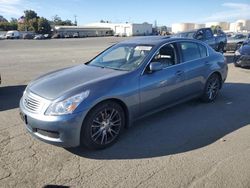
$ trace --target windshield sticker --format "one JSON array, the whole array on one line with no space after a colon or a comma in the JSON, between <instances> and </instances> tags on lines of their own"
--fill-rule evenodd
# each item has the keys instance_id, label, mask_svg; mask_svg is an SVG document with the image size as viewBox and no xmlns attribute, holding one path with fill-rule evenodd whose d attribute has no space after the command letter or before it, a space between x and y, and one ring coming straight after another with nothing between
<instances>
[{"instance_id":1,"label":"windshield sticker","mask_svg":"<svg viewBox=\"0 0 250 188\"><path fill-rule=\"evenodd\" d=\"M152 48L152 46L136 46L135 50L144 51L150 51Z\"/></svg>"}]
</instances>

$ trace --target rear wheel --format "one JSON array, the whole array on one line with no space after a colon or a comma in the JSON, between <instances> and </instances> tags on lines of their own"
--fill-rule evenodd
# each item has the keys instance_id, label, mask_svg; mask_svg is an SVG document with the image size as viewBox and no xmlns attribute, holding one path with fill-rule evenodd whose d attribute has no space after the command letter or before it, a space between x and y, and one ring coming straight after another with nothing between
<instances>
[{"instance_id":1,"label":"rear wheel","mask_svg":"<svg viewBox=\"0 0 250 188\"><path fill-rule=\"evenodd\" d=\"M205 87L204 92L202 96L202 100L205 102L211 102L215 100L217 96L220 89L220 87L221 83L220 78L218 74L212 74L208 79Z\"/></svg>"},{"instance_id":2,"label":"rear wheel","mask_svg":"<svg viewBox=\"0 0 250 188\"><path fill-rule=\"evenodd\" d=\"M224 52L224 44L222 43L220 43L218 47L218 52L219 52L223 54Z\"/></svg>"},{"instance_id":3,"label":"rear wheel","mask_svg":"<svg viewBox=\"0 0 250 188\"><path fill-rule=\"evenodd\" d=\"M102 149L107 147L115 143L117 140L124 127L125 123L125 115L123 110L121 106L118 104L112 101L106 101L108 102L101 103L92 109L86 118L83 125L81 137L81 142L86 146L91 149Z\"/></svg>"},{"instance_id":4,"label":"rear wheel","mask_svg":"<svg viewBox=\"0 0 250 188\"><path fill-rule=\"evenodd\" d=\"M236 51L241 47L242 43L237 43L235 48L235 52Z\"/></svg>"}]
</instances>

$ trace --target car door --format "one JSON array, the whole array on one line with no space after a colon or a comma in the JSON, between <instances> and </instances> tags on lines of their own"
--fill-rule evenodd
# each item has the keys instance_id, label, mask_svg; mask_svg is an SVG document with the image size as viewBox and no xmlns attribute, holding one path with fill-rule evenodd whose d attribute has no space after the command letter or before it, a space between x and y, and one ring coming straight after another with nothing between
<instances>
[{"instance_id":1,"label":"car door","mask_svg":"<svg viewBox=\"0 0 250 188\"><path fill-rule=\"evenodd\" d=\"M167 44L160 48L155 55L151 61L147 66L140 78L140 111L141 115L146 114L144 113L149 113L162 107L174 103L186 95L184 90L185 86L185 74L184 65L179 63L179 54L177 50L176 43L170 43L172 44ZM161 70L153 72L149 72L149 64L153 62L158 62L162 63L163 67Z\"/></svg>"},{"instance_id":2,"label":"car door","mask_svg":"<svg viewBox=\"0 0 250 188\"><path fill-rule=\"evenodd\" d=\"M214 49L217 49L217 46L215 37L213 35L212 31L210 29L206 29L205 32L205 41L204 42L206 43Z\"/></svg>"},{"instance_id":3,"label":"car door","mask_svg":"<svg viewBox=\"0 0 250 188\"><path fill-rule=\"evenodd\" d=\"M185 74L186 78L185 82L186 88L186 92L187 96L197 95L201 93L203 91L204 87L206 71L209 65L207 47L200 43L188 41L184 41L182 42L178 42L179 50L180 48L181 60L181 64L185 65Z\"/></svg>"}]
</instances>

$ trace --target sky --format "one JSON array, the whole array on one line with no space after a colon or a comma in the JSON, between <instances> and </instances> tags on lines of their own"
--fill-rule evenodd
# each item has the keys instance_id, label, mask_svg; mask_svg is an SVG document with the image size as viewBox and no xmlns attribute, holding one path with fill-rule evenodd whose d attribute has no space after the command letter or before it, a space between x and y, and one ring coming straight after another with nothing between
<instances>
[{"instance_id":1,"label":"sky","mask_svg":"<svg viewBox=\"0 0 250 188\"><path fill-rule=\"evenodd\" d=\"M67 19L74 21L74 17L75 15L79 26L82 25L95 22L99 22L101 20L110 21L114 23L125 22L140 23L147 22L153 24L157 23L158 26L166 25L169 26L174 23L192 22L197 23L203 23L215 21L222 21L233 22L239 19L250 19L250 0L211 0L207 1L203 0L190 0L186 1L176 0L127 0L123 1L115 0L0 0L0 14L9 20L11 17L18 18L22 16L24 10L33 10L37 12L39 17L44 17L51 20L53 16L57 15L64 20Z\"/></svg>"}]
</instances>

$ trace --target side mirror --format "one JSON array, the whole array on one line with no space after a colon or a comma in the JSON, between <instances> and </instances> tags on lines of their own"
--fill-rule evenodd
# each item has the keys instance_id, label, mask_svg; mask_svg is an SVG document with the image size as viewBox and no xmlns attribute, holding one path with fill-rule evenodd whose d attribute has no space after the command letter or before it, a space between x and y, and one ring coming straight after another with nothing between
<instances>
[{"instance_id":1,"label":"side mirror","mask_svg":"<svg viewBox=\"0 0 250 188\"><path fill-rule=\"evenodd\" d=\"M153 72L158 71L163 69L163 67L162 63L158 62L151 62L149 66L150 72Z\"/></svg>"},{"instance_id":2,"label":"side mirror","mask_svg":"<svg viewBox=\"0 0 250 188\"><path fill-rule=\"evenodd\" d=\"M198 34L198 36L197 34L195 38L198 40L203 40L204 38L202 34Z\"/></svg>"}]
</instances>

